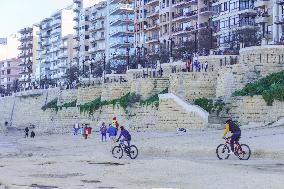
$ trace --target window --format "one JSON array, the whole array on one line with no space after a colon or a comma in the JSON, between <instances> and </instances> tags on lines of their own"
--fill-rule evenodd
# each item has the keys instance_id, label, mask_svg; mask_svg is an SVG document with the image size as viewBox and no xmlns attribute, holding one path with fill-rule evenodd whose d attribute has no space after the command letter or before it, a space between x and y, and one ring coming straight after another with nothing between
<instances>
[{"instance_id":1,"label":"window","mask_svg":"<svg viewBox=\"0 0 284 189\"><path fill-rule=\"evenodd\" d=\"M7 71L7 75L10 75L11 74L11 70L9 68Z\"/></svg>"},{"instance_id":2,"label":"window","mask_svg":"<svg viewBox=\"0 0 284 189\"><path fill-rule=\"evenodd\" d=\"M224 2L224 11L227 11L228 10L227 3L228 2Z\"/></svg>"}]
</instances>

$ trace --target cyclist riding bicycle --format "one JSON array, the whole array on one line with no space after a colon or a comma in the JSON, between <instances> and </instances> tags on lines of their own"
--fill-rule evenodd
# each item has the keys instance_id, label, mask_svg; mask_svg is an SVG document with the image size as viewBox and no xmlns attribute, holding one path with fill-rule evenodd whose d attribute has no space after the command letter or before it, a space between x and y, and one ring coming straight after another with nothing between
<instances>
[{"instance_id":1,"label":"cyclist riding bicycle","mask_svg":"<svg viewBox=\"0 0 284 189\"><path fill-rule=\"evenodd\" d=\"M228 132L229 130L232 133L230 142L231 152L230 150L229 154L234 154L234 142L237 142L241 136L241 131L238 125L233 122L232 119L230 119L226 121L226 124L223 137L225 139Z\"/></svg>"},{"instance_id":2,"label":"cyclist riding bicycle","mask_svg":"<svg viewBox=\"0 0 284 189\"><path fill-rule=\"evenodd\" d=\"M127 140L128 148L130 146L131 136L129 132L122 126L120 127L121 131L119 138L117 139L117 143L120 139L122 135L124 137L121 141L123 144L125 140L126 142Z\"/></svg>"}]
</instances>

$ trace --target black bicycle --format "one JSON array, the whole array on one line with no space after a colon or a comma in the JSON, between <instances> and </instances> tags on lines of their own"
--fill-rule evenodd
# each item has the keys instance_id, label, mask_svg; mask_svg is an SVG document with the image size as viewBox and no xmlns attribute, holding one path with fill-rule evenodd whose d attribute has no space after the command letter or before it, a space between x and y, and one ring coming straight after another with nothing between
<instances>
[{"instance_id":1,"label":"black bicycle","mask_svg":"<svg viewBox=\"0 0 284 189\"><path fill-rule=\"evenodd\" d=\"M237 140L234 144L234 154L241 160L248 160L250 158L251 154L251 150L249 146L245 144L239 144L239 143ZM228 159L230 155L229 153L230 151L230 136L229 138L225 138L225 144L219 144L216 150L217 157L221 160L226 159Z\"/></svg>"},{"instance_id":2,"label":"black bicycle","mask_svg":"<svg viewBox=\"0 0 284 189\"><path fill-rule=\"evenodd\" d=\"M124 153L128 154L126 155L128 156L132 159L133 159L137 158L138 154L138 148L134 145L130 145L129 148L127 144L126 146L121 140L119 144L119 145L114 147L112 150L112 154L114 158L121 159Z\"/></svg>"}]
</instances>

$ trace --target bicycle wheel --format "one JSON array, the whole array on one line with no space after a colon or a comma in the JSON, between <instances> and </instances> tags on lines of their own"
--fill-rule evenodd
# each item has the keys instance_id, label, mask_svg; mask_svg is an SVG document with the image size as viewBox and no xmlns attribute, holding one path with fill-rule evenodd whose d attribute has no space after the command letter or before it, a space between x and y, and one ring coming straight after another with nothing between
<instances>
[{"instance_id":1,"label":"bicycle wheel","mask_svg":"<svg viewBox=\"0 0 284 189\"><path fill-rule=\"evenodd\" d=\"M249 146L245 144L241 144L240 147L240 148L237 153L238 153L238 156L240 160L247 160L249 159L251 155L251 151Z\"/></svg>"},{"instance_id":2,"label":"bicycle wheel","mask_svg":"<svg viewBox=\"0 0 284 189\"><path fill-rule=\"evenodd\" d=\"M114 158L121 159L123 155L123 149L119 146L115 146L112 150L112 154Z\"/></svg>"},{"instance_id":3,"label":"bicycle wheel","mask_svg":"<svg viewBox=\"0 0 284 189\"><path fill-rule=\"evenodd\" d=\"M228 146L223 144L221 144L216 148L216 152L217 156L220 160L227 159L228 159L230 155L229 152L230 151Z\"/></svg>"},{"instance_id":4,"label":"bicycle wheel","mask_svg":"<svg viewBox=\"0 0 284 189\"><path fill-rule=\"evenodd\" d=\"M130 148L129 156L132 160L133 159L137 158L138 154L138 150L136 146L134 145L132 145L128 148Z\"/></svg>"}]
</instances>

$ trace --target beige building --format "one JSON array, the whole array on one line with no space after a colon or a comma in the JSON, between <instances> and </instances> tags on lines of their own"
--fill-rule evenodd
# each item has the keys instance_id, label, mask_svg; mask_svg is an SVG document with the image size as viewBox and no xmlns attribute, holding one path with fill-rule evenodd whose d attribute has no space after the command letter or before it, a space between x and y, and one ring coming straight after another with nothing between
<instances>
[{"instance_id":1,"label":"beige building","mask_svg":"<svg viewBox=\"0 0 284 189\"><path fill-rule=\"evenodd\" d=\"M0 61L0 76L1 80L0 81L0 85L9 91L10 89L11 91L14 81L16 80L20 77L19 72L21 72L20 70L19 63L20 65L20 60L15 58L11 58L13 59L8 59Z\"/></svg>"},{"instance_id":2,"label":"beige building","mask_svg":"<svg viewBox=\"0 0 284 189\"><path fill-rule=\"evenodd\" d=\"M4 60L12 58L16 58L18 56L19 52L18 48L20 44L19 40L20 36L18 33L16 33L8 36L5 41L7 42L5 43L1 43L0 46L0 60Z\"/></svg>"}]
</instances>

